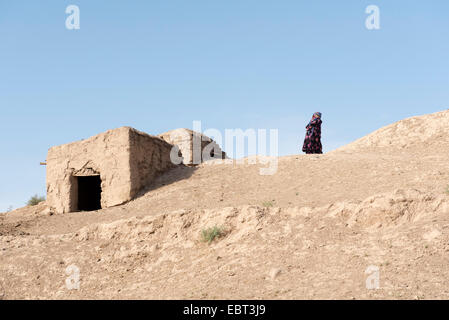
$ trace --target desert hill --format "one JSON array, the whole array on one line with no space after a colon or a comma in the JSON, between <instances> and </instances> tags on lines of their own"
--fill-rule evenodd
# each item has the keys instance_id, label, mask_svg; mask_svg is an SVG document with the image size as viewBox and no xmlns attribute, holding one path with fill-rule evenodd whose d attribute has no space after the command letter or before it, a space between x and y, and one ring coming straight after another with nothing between
<instances>
[{"instance_id":1,"label":"desert hill","mask_svg":"<svg viewBox=\"0 0 449 320\"><path fill-rule=\"evenodd\" d=\"M422 116L416 116L402 120L377 130L372 133L336 150L339 151L351 151L356 152L388 148L390 152L394 152L395 150L425 148L429 149L434 148L440 149L441 147L448 148L449 142L449 110L439 112Z\"/></svg>"},{"instance_id":2,"label":"desert hill","mask_svg":"<svg viewBox=\"0 0 449 320\"><path fill-rule=\"evenodd\" d=\"M44 203L5 214L0 219L0 292L4 298L138 298L146 299L191 298L265 298L269 299L336 298L352 299L379 298L449 298L447 259L449 248L449 132L449 110L437 113L403 120L376 131L348 145L324 155L298 155L279 158L278 172L272 176L259 176L260 164L226 164L204 163L196 167L178 167L161 176L137 198L124 205L96 211L52 215ZM66 290L66 267L74 264L81 270L80 290ZM370 266L378 266L380 274L380 289L367 290L365 270ZM215 226L221 227L222 235L209 244L201 241L202 231Z\"/></svg>"}]
</instances>

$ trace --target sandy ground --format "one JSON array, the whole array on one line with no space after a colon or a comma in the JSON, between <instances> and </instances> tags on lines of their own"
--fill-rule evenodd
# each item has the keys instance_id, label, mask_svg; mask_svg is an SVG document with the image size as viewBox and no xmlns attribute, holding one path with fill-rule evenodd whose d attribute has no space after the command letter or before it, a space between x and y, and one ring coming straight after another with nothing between
<instances>
[{"instance_id":1,"label":"sandy ground","mask_svg":"<svg viewBox=\"0 0 449 320\"><path fill-rule=\"evenodd\" d=\"M260 164L203 164L195 168L179 167L158 178L140 197L122 206L91 212L50 215L44 203L0 215L0 299L82 299L86 298L153 299L410 299L449 299L449 191L449 111L405 120L379 130L349 145L324 155L303 155L280 157L277 174L270 176L259 175ZM222 227L224 234L209 244L201 241L201 231L212 226ZM66 283L68 266L76 266L80 277L80 289L68 290ZM366 281L376 276L378 270L379 288L367 289Z\"/></svg>"}]
</instances>

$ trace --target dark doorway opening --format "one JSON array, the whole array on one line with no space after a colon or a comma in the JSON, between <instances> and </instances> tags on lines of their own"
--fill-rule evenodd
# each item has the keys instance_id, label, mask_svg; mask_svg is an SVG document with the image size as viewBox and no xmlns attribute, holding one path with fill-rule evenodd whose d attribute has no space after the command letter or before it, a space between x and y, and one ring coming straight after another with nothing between
<instances>
[{"instance_id":1,"label":"dark doorway opening","mask_svg":"<svg viewBox=\"0 0 449 320\"><path fill-rule=\"evenodd\" d=\"M94 176L81 176L77 177L78 181L78 211L92 211L101 209L101 179L99 175Z\"/></svg>"}]
</instances>

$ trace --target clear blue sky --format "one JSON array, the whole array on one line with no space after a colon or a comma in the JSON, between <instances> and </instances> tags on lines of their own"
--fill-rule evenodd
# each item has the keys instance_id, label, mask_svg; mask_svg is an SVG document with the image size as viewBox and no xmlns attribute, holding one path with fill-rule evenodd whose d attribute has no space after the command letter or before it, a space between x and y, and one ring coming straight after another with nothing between
<instances>
[{"instance_id":1,"label":"clear blue sky","mask_svg":"<svg viewBox=\"0 0 449 320\"><path fill-rule=\"evenodd\" d=\"M0 4L0 104L1 109L0 212L9 206L20 207L33 194L45 195L45 167L38 166L45 158L49 147L89 137L108 129L126 125L154 134L180 127L192 128L192 120L201 120L204 128L268 128L279 128L280 155L300 153L306 123L315 111L323 112L323 140L325 152L341 146L383 126L406 117L438 111L449 108L449 0L416 1L390 0L303 1L297 0L149 0L145 1L53 0L42 1L2 0ZM381 30L368 31L365 27L365 8L372 3L380 8ZM79 5L81 30L67 30L65 8L71 4Z\"/></svg>"}]
</instances>

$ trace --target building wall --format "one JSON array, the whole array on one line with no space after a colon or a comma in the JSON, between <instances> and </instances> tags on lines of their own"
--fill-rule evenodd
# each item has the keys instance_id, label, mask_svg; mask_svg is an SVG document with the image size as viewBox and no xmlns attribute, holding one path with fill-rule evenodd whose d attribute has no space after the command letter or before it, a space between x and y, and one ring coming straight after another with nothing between
<instances>
[{"instance_id":1,"label":"building wall","mask_svg":"<svg viewBox=\"0 0 449 320\"><path fill-rule=\"evenodd\" d=\"M121 204L131 199L130 144L129 145L130 128L124 127L117 129L111 130L85 140L50 148L47 157L47 202L54 212L59 213L77 211L77 188L75 176L99 174L102 181L102 186L101 204L103 208Z\"/></svg>"},{"instance_id":2,"label":"building wall","mask_svg":"<svg viewBox=\"0 0 449 320\"><path fill-rule=\"evenodd\" d=\"M162 139L173 145L178 147L180 152L183 159L182 162L186 165L192 164L192 131L185 129L176 129L159 135Z\"/></svg>"},{"instance_id":3,"label":"building wall","mask_svg":"<svg viewBox=\"0 0 449 320\"><path fill-rule=\"evenodd\" d=\"M62 213L77 211L78 199L77 177L84 176L101 175L101 207L105 208L122 204L133 199L144 188L149 185L157 176L176 165L171 160L170 156L175 144L180 147L185 164L192 164L193 135L204 139L201 143L201 150L211 143L221 150L213 141L206 137L187 129L179 129L158 137L149 135L129 127L120 127L81 141L50 148L47 157L47 202L53 212Z\"/></svg>"},{"instance_id":4,"label":"building wall","mask_svg":"<svg viewBox=\"0 0 449 320\"><path fill-rule=\"evenodd\" d=\"M204 156L203 153L206 147L208 151L215 150L215 153L222 153L221 157L217 157L225 160L226 155L221 149L213 140L206 136L188 129L183 128L170 131L159 135L160 137L169 143L174 145L178 147L181 153L183 158L182 162L186 165L191 165L198 164L205 161L214 159L210 156ZM197 140L197 145L194 145L194 136ZM194 149L197 148L197 154L195 157Z\"/></svg>"},{"instance_id":5,"label":"building wall","mask_svg":"<svg viewBox=\"0 0 449 320\"><path fill-rule=\"evenodd\" d=\"M162 139L158 137L149 135L145 133L132 129L130 132L130 148L131 192L131 197L135 197L142 189L150 184L154 179L156 177L165 171L175 166L170 159L170 153L173 147L173 146Z\"/></svg>"}]
</instances>

